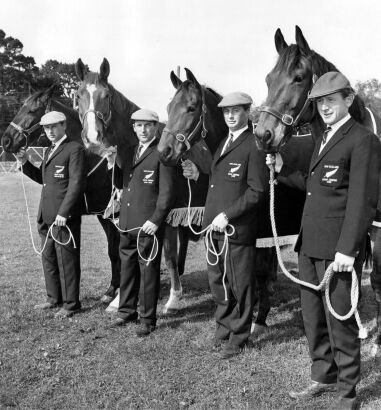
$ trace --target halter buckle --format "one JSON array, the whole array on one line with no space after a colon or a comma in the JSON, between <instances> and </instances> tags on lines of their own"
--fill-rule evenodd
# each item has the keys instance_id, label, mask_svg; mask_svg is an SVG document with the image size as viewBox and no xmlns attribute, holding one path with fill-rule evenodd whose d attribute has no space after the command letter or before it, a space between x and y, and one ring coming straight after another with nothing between
<instances>
[{"instance_id":1,"label":"halter buckle","mask_svg":"<svg viewBox=\"0 0 381 410\"><path fill-rule=\"evenodd\" d=\"M283 114L281 119L282 123L288 126L291 126L294 122L294 120L292 116L288 114Z\"/></svg>"}]
</instances>

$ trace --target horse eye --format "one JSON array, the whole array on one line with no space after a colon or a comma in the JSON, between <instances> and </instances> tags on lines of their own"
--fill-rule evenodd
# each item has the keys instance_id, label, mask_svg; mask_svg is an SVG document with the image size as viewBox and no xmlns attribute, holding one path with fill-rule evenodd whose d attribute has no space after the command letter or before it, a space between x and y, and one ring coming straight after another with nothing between
<instances>
[{"instance_id":1,"label":"horse eye","mask_svg":"<svg viewBox=\"0 0 381 410\"><path fill-rule=\"evenodd\" d=\"M295 82L299 83L303 81L303 77L301 75L297 75L294 80Z\"/></svg>"},{"instance_id":2,"label":"horse eye","mask_svg":"<svg viewBox=\"0 0 381 410\"><path fill-rule=\"evenodd\" d=\"M188 107L188 112L195 112L196 111L195 107Z\"/></svg>"}]
</instances>

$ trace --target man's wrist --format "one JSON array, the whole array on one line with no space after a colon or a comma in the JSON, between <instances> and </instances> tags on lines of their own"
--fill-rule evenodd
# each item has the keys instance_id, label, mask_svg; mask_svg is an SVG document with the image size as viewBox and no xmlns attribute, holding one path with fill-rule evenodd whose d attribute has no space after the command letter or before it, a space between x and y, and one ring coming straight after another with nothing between
<instances>
[{"instance_id":1,"label":"man's wrist","mask_svg":"<svg viewBox=\"0 0 381 410\"><path fill-rule=\"evenodd\" d=\"M222 214L228 224L229 220L229 219L226 213L227 212L222 212Z\"/></svg>"}]
</instances>

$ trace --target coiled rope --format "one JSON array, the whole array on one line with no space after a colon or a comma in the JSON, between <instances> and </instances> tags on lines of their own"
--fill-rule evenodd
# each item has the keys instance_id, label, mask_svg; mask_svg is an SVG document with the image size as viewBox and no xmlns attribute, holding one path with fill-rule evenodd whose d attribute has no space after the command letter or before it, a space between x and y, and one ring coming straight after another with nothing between
<instances>
[{"instance_id":1,"label":"coiled rope","mask_svg":"<svg viewBox=\"0 0 381 410\"><path fill-rule=\"evenodd\" d=\"M319 291L325 288L325 296L327 305L330 313L337 319L341 321L347 320L353 315L354 315L359 328L359 339L366 339L368 335L367 329L362 325L358 310L359 286L358 278L354 269L352 269L351 302L351 308L346 315L339 315L333 308L330 299L330 282L335 272L333 270L333 263L330 264L327 269L321 282L317 285L312 284L301 280L292 275L286 268L283 262L277 235L275 219L274 204L275 184L276 184L274 164L271 164L270 169L270 214L271 224L274 240L278 261L282 271L291 281L300 285L307 287L316 291Z\"/></svg>"},{"instance_id":2,"label":"coiled rope","mask_svg":"<svg viewBox=\"0 0 381 410\"><path fill-rule=\"evenodd\" d=\"M204 240L206 248L206 259L208 264L212 266L216 266L219 262L220 257L224 252L224 267L222 281L223 286L225 295L225 299L227 302L228 298L226 284L225 285L227 271L226 268L229 245L228 238L235 233L235 229L233 225L228 224L224 231L224 237L223 244L219 252L216 249L215 245L213 241L213 233L212 224L210 224L205 228L198 232L194 230L191 224L190 211L191 206L192 194L190 180L188 177L187 181L189 194L188 205L188 210L187 214L188 220L188 224L189 228L193 234L198 235L205 233L205 237ZM210 254L215 257L215 262L210 261ZM226 229L229 228L230 232Z\"/></svg>"}]
</instances>

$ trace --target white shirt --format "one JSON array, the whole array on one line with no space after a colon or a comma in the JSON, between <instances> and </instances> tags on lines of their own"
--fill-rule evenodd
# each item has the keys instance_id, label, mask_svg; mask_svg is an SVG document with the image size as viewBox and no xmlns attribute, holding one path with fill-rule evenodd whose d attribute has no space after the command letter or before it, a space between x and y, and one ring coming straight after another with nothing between
<instances>
[{"instance_id":1,"label":"white shirt","mask_svg":"<svg viewBox=\"0 0 381 410\"><path fill-rule=\"evenodd\" d=\"M232 140L233 143L242 133L248 129L248 125L246 125L246 126L238 130L234 131L229 131L229 135L225 143L221 152L222 153L224 153L227 145L229 141L231 135L233 135Z\"/></svg>"},{"instance_id":2,"label":"white shirt","mask_svg":"<svg viewBox=\"0 0 381 410\"><path fill-rule=\"evenodd\" d=\"M52 155L57 149L60 144L67 138L66 133L61 139L54 143L55 145L53 149L49 152L48 159L52 156Z\"/></svg>"},{"instance_id":3,"label":"white shirt","mask_svg":"<svg viewBox=\"0 0 381 410\"><path fill-rule=\"evenodd\" d=\"M347 114L346 116L334 124L330 125L331 129L327 134L326 142L324 143L322 142L320 147L319 154L321 153L324 147L333 136L339 128L351 118L350 114Z\"/></svg>"},{"instance_id":4,"label":"white shirt","mask_svg":"<svg viewBox=\"0 0 381 410\"><path fill-rule=\"evenodd\" d=\"M142 146L142 148L140 152L139 158L143 155L144 151L149 147L151 143L155 140L156 136L150 141L145 143L138 142L140 143L138 144Z\"/></svg>"}]
</instances>

